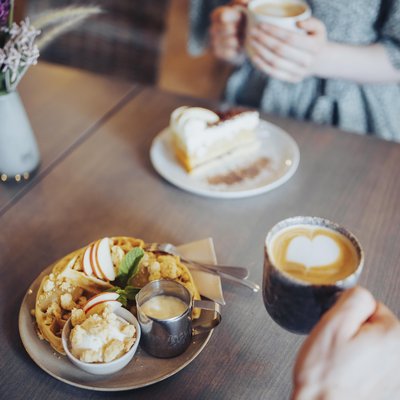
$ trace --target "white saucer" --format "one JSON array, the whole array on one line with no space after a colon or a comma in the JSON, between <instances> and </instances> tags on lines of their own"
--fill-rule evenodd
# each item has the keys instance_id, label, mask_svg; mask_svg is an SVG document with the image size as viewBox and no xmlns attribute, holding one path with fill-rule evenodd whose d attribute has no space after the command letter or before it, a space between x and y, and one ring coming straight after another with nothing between
<instances>
[{"instance_id":1,"label":"white saucer","mask_svg":"<svg viewBox=\"0 0 400 400\"><path fill-rule=\"evenodd\" d=\"M262 120L257 129L257 134L260 144L257 148L252 148L237 155L229 155L196 170L189 175L176 159L170 141L170 132L168 127L158 134L153 141L150 152L151 161L156 171L169 182L182 189L203 196L218 198L240 198L258 195L276 188L289 180L297 169L300 159L300 154L297 144L289 134L277 126ZM226 180L233 180L234 181L228 184Z\"/></svg>"}]
</instances>

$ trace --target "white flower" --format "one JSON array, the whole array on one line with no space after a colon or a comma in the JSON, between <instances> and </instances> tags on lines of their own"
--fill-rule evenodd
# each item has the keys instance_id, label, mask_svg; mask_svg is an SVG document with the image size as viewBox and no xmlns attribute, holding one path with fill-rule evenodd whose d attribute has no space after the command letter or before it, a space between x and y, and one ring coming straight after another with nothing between
<instances>
[{"instance_id":1,"label":"white flower","mask_svg":"<svg viewBox=\"0 0 400 400\"><path fill-rule=\"evenodd\" d=\"M9 92L15 90L19 82L27 70L30 66L36 64L39 56L39 49L42 49L57 37L75 26L89 17L103 12L99 7L92 6L84 7L76 7L72 6L49 11L37 17L33 25L30 24L30 20L27 18L19 24L13 23L10 28L6 27L0 28L0 35L6 37L6 41L2 49L0 47L0 93L4 91ZM44 34L38 39L37 37L42 31L34 27L34 25L44 30Z\"/></svg>"},{"instance_id":2,"label":"white flower","mask_svg":"<svg viewBox=\"0 0 400 400\"><path fill-rule=\"evenodd\" d=\"M9 70L11 73L11 83L15 82L19 78L19 74L25 72L25 68L36 63L39 56L39 51L35 43L35 39L41 33L31 25L28 18L24 21L22 21L20 26L14 22L10 29L4 28L2 29L8 33L9 37L2 50L3 54L1 65L1 71L5 73Z\"/></svg>"},{"instance_id":3,"label":"white flower","mask_svg":"<svg viewBox=\"0 0 400 400\"><path fill-rule=\"evenodd\" d=\"M39 51L35 43L35 39L40 33L40 31L30 25L29 19L27 18L19 25L14 22L10 28L3 28L2 30L8 34L8 38L4 46L0 51L0 71L6 75L6 82L7 90L13 90L16 86L28 68L30 66L36 64L39 56Z\"/></svg>"}]
</instances>

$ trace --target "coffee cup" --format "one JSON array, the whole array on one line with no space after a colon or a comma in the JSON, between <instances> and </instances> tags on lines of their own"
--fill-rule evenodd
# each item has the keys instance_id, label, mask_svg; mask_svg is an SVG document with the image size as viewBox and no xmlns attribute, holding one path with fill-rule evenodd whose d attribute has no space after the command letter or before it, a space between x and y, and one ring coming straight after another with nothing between
<instances>
[{"instance_id":1,"label":"coffee cup","mask_svg":"<svg viewBox=\"0 0 400 400\"><path fill-rule=\"evenodd\" d=\"M265 306L271 318L282 327L291 332L304 334L309 333L325 311L329 309L343 290L353 287L357 282L363 267L364 259L363 251L359 242L355 236L344 228L335 223L323 218L298 216L286 219L278 223L271 229L266 238L265 247L263 282L263 296Z\"/></svg>"},{"instance_id":2,"label":"coffee cup","mask_svg":"<svg viewBox=\"0 0 400 400\"><path fill-rule=\"evenodd\" d=\"M281 27L292 31L305 32L297 26L297 22L308 19L312 14L310 6L304 0L251 0L246 7L238 6L239 9L245 14L246 18L245 48L250 56L252 53L251 48L247 43L247 39L249 36L249 32L258 24L266 23Z\"/></svg>"},{"instance_id":3,"label":"coffee cup","mask_svg":"<svg viewBox=\"0 0 400 400\"><path fill-rule=\"evenodd\" d=\"M311 10L306 1L300 0L251 0L248 4L247 9L248 23L251 27L255 24L264 22L285 28L291 30L301 30L297 26L297 22L302 21L311 17Z\"/></svg>"},{"instance_id":4,"label":"coffee cup","mask_svg":"<svg viewBox=\"0 0 400 400\"><path fill-rule=\"evenodd\" d=\"M147 352L155 357L164 358L174 357L182 353L189 347L193 336L209 331L217 326L221 320L220 306L216 303L212 301L201 300L193 300L189 291L182 285L174 281L166 280L160 280L152 281L142 288L136 296L137 316L142 331L141 342L141 347ZM194 308L213 311L207 314L210 318L202 316L198 321L192 319L192 313Z\"/></svg>"}]
</instances>

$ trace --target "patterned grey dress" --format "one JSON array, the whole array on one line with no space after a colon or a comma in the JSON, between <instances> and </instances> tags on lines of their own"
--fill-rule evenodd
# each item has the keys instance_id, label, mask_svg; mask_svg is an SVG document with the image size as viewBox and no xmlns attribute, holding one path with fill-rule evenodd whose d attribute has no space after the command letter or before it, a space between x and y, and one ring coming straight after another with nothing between
<instances>
[{"instance_id":1,"label":"patterned grey dress","mask_svg":"<svg viewBox=\"0 0 400 400\"><path fill-rule=\"evenodd\" d=\"M293 84L270 78L255 69L247 60L243 65L234 72L228 81L225 94L226 100L232 103L256 107L266 112L294 118L310 120L318 123L334 125L346 130L363 134L372 134L390 140L400 141L400 84L366 84L360 85L346 80L308 78L297 84ZM308 0L314 16L324 22L327 29L329 40L354 45L368 45L374 43L381 43L387 51L390 60L394 67L400 69L400 0ZM209 14L212 8L227 2L222 0L191 0L191 38L189 42L189 50L194 54L198 53L206 43L206 36Z\"/></svg>"}]
</instances>

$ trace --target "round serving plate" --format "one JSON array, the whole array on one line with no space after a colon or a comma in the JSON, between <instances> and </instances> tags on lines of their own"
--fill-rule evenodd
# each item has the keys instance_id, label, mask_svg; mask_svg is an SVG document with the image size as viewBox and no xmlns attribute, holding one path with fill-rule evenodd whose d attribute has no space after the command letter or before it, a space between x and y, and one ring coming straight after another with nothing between
<instances>
[{"instance_id":1,"label":"round serving plate","mask_svg":"<svg viewBox=\"0 0 400 400\"><path fill-rule=\"evenodd\" d=\"M150 356L143 349L139 348L131 362L122 370L114 374L107 376L92 375L81 370L73 365L66 357L54 351L47 341L38 338L36 323L31 313L35 307L36 295L43 277L51 272L52 265L41 273L30 286L21 304L19 316L19 333L26 351L37 365L50 375L59 380L71 385L82 388L100 391L118 391L141 388L161 381L177 373L193 361L205 347L212 335L212 331L203 335L196 336L186 351L177 357L166 359L161 359Z\"/></svg>"},{"instance_id":2,"label":"round serving plate","mask_svg":"<svg viewBox=\"0 0 400 400\"><path fill-rule=\"evenodd\" d=\"M279 127L262 119L257 129L258 145L221 158L203 167L196 168L191 174L187 173L175 157L171 142L170 128L166 128L157 135L153 141L150 152L151 162L156 171L169 182L182 189L198 195L217 198L231 199L248 197L258 195L277 188L289 180L297 170L300 159L299 149L294 139L286 132Z\"/></svg>"}]
</instances>

